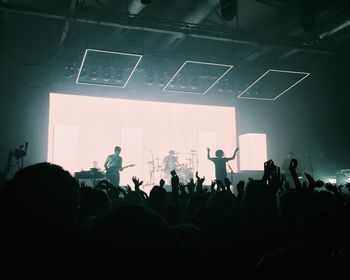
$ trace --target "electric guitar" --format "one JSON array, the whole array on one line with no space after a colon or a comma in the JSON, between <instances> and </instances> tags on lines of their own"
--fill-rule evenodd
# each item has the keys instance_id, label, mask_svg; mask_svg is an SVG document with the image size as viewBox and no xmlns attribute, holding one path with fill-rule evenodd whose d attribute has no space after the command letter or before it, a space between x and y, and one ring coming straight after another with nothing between
<instances>
[{"instance_id":1,"label":"electric guitar","mask_svg":"<svg viewBox=\"0 0 350 280\"><path fill-rule=\"evenodd\" d=\"M134 165L136 164L129 164L131 165L127 165L121 168L120 171L122 171L127 168L132 167L136 166Z\"/></svg>"},{"instance_id":2,"label":"electric guitar","mask_svg":"<svg viewBox=\"0 0 350 280\"><path fill-rule=\"evenodd\" d=\"M106 174L112 174L119 171L123 171L125 169L130 167L134 167L135 165L136 164L132 164L124 166L120 168L119 168L116 166L112 166L105 168Z\"/></svg>"},{"instance_id":3,"label":"electric guitar","mask_svg":"<svg viewBox=\"0 0 350 280\"><path fill-rule=\"evenodd\" d=\"M135 164L132 164L119 168L116 166L108 167L106 170L105 174L107 178L112 177L116 176L114 175L116 174L120 171L122 171L126 168L133 167L135 166Z\"/></svg>"}]
</instances>

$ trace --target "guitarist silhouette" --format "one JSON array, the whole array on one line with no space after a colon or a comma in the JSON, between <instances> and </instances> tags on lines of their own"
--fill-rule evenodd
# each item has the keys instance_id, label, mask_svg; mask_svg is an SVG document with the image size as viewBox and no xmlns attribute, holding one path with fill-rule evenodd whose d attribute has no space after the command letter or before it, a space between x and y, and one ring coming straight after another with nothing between
<instances>
[{"instance_id":1,"label":"guitarist silhouette","mask_svg":"<svg viewBox=\"0 0 350 280\"><path fill-rule=\"evenodd\" d=\"M122 167L122 157L120 156L121 148L120 146L116 146L114 150L114 154L109 155L106 160L104 165L106 172L106 179L116 187L119 187L120 177L120 171L123 171L125 168L134 166L134 164Z\"/></svg>"}]
</instances>

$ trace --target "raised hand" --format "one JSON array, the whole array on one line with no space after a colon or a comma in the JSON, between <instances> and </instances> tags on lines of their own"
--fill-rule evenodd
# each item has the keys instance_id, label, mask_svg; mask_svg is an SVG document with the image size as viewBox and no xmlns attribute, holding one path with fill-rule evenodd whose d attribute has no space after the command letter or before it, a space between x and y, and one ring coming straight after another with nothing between
<instances>
[{"instance_id":1,"label":"raised hand","mask_svg":"<svg viewBox=\"0 0 350 280\"><path fill-rule=\"evenodd\" d=\"M180 193L182 194L186 194L187 193L186 190L186 185L182 183L179 183Z\"/></svg>"},{"instance_id":2,"label":"raised hand","mask_svg":"<svg viewBox=\"0 0 350 280\"><path fill-rule=\"evenodd\" d=\"M296 169L298 167L298 163L297 159L292 158L290 162L289 167L290 174L292 175L293 181L295 186L298 191L302 191L304 189L298 177ZM285 178L284 176L284 180L285 182Z\"/></svg>"},{"instance_id":3,"label":"raised hand","mask_svg":"<svg viewBox=\"0 0 350 280\"><path fill-rule=\"evenodd\" d=\"M115 188L109 181L104 179L104 180L99 181L96 186L95 188L100 189L105 189L107 190Z\"/></svg>"},{"instance_id":4,"label":"raised hand","mask_svg":"<svg viewBox=\"0 0 350 280\"><path fill-rule=\"evenodd\" d=\"M196 186L193 179L191 178L188 182L187 186L189 193L193 193L195 189L195 185Z\"/></svg>"},{"instance_id":5,"label":"raised hand","mask_svg":"<svg viewBox=\"0 0 350 280\"><path fill-rule=\"evenodd\" d=\"M241 194L243 194L245 185L245 183L242 179L241 182L240 180L236 186L239 196Z\"/></svg>"},{"instance_id":6,"label":"raised hand","mask_svg":"<svg viewBox=\"0 0 350 280\"><path fill-rule=\"evenodd\" d=\"M135 176L134 177L133 175L132 180L135 186L135 190L139 190L139 188L143 183L143 181L139 181L141 180Z\"/></svg>"},{"instance_id":7,"label":"raised hand","mask_svg":"<svg viewBox=\"0 0 350 280\"><path fill-rule=\"evenodd\" d=\"M275 191L276 191L282 187L283 183L283 177L281 176L280 167L274 165L272 168L271 177L271 179L269 181L269 185L272 186Z\"/></svg>"},{"instance_id":8,"label":"raised hand","mask_svg":"<svg viewBox=\"0 0 350 280\"><path fill-rule=\"evenodd\" d=\"M289 166L289 171L291 172L295 172L298 165L298 163L297 159L291 159Z\"/></svg>"},{"instance_id":9,"label":"raised hand","mask_svg":"<svg viewBox=\"0 0 350 280\"><path fill-rule=\"evenodd\" d=\"M272 166L274 165L272 160L267 160L269 161L264 162L264 172L262 180L266 183L270 178L272 170Z\"/></svg>"},{"instance_id":10,"label":"raised hand","mask_svg":"<svg viewBox=\"0 0 350 280\"><path fill-rule=\"evenodd\" d=\"M160 187L163 187L165 184L165 180L162 179L161 178L159 183Z\"/></svg>"},{"instance_id":11,"label":"raised hand","mask_svg":"<svg viewBox=\"0 0 350 280\"><path fill-rule=\"evenodd\" d=\"M172 186L176 186L174 185L178 186L179 182L179 178L177 174L173 175L172 174L171 182Z\"/></svg>"},{"instance_id":12,"label":"raised hand","mask_svg":"<svg viewBox=\"0 0 350 280\"><path fill-rule=\"evenodd\" d=\"M334 185L330 183L327 183L324 185L327 190L332 192L334 193L338 192L338 190L337 186Z\"/></svg>"},{"instance_id":13,"label":"raised hand","mask_svg":"<svg viewBox=\"0 0 350 280\"><path fill-rule=\"evenodd\" d=\"M225 191L225 187L222 181L220 180L215 180L217 185L219 191L220 190Z\"/></svg>"},{"instance_id":14,"label":"raised hand","mask_svg":"<svg viewBox=\"0 0 350 280\"><path fill-rule=\"evenodd\" d=\"M195 173L197 181L201 180L200 179L199 174L198 176L198 171Z\"/></svg>"},{"instance_id":15,"label":"raised hand","mask_svg":"<svg viewBox=\"0 0 350 280\"><path fill-rule=\"evenodd\" d=\"M132 192L132 190L130 186L130 185L127 184L125 187L128 193Z\"/></svg>"},{"instance_id":16,"label":"raised hand","mask_svg":"<svg viewBox=\"0 0 350 280\"><path fill-rule=\"evenodd\" d=\"M318 188L322 188L325 184L322 180L317 180L315 184L315 187Z\"/></svg>"},{"instance_id":17,"label":"raised hand","mask_svg":"<svg viewBox=\"0 0 350 280\"><path fill-rule=\"evenodd\" d=\"M215 191L215 187L216 183L215 180L212 180L210 188L211 188L211 192L214 192Z\"/></svg>"},{"instance_id":18,"label":"raised hand","mask_svg":"<svg viewBox=\"0 0 350 280\"><path fill-rule=\"evenodd\" d=\"M205 176L204 176L201 178L199 177L198 172L197 170L196 174L197 184L203 184L203 183L205 180Z\"/></svg>"},{"instance_id":19,"label":"raised hand","mask_svg":"<svg viewBox=\"0 0 350 280\"><path fill-rule=\"evenodd\" d=\"M230 187L231 185L231 181L227 178L224 179L224 183L226 187L227 192L228 191L231 191Z\"/></svg>"},{"instance_id":20,"label":"raised hand","mask_svg":"<svg viewBox=\"0 0 350 280\"><path fill-rule=\"evenodd\" d=\"M172 202L176 204L178 203L179 191L178 193L179 187L179 178L174 169L173 171L171 171L172 178L171 179L172 197Z\"/></svg>"},{"instance_id":21,"label":"raised hand","mask_svg":"<svg viewBox=\"0 0 350 280\"><path fill-rule=\"evenodd\" d=\"M316 183L314 179L310 174L305 172L306 173L304 173L309 183L310 187L314 187L312 188L316 187Z\"/></svg>"}]
</instances>

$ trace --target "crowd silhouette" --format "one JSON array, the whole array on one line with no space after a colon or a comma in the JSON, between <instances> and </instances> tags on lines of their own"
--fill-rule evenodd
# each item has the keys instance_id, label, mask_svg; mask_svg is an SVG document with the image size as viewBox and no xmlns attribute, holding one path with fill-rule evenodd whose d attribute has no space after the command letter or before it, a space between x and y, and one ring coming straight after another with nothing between
<instances>
[{"instance_id":1,"label":"crowd silhouette","mask_svg":"<svg viewBox=\"0 0 350 280\"><path fill-rule=\"evenodd\" d=\"M239 276L245 278L281 277L314 275L347 275L349 256L349 198L343 190L349 188L349 184L342 186L323 182L306 173L307 182L300 182L297 175L298 161L292 158L288 168L294 184L286 184L278 166L271 160L264 163L264 176L246 181L231 182L228 178L205 183L205 178L198 174L186 184L181 184L176 172L172 172L171 192L166 191L163 179L148 194L142 191L142 179L131 177L134 186L116 187L106 180L99 181L94 188L80 185L77 180L61 167L50 163L40 163L21 169L1 186L0 193L0 272L0 276L14 278L21 275L50 277L59 275L66 276L88 276L95 271L101 274L121 275L139 273L146 275L218 275Z\"/></svg>"}]
</instances>

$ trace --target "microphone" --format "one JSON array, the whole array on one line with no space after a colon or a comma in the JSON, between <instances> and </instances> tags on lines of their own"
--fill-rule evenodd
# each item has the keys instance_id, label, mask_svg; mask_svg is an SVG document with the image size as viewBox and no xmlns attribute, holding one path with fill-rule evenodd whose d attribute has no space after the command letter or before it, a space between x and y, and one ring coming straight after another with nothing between
<instances>
[{"instance_id":1,"label":"microphone","mask_svg":"<svg viewBox=\"0 0 350 280\"><path fill-rule=\"evenodd\" d=\"M27 155L28 142L26 142L25 145L24 155Z\"/></svg>"}]
</instances>

